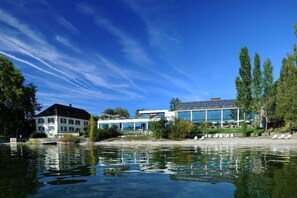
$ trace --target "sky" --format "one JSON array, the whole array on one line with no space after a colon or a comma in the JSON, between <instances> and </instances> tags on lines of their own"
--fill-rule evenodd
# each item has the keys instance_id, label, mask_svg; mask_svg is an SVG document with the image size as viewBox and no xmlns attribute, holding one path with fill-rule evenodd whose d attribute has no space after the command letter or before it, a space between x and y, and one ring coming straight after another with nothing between
<instances>
[{"instance_id":1,"label":"sky","mask_svg":"<svg viewBox=\"0 0 297 198\"><path fill-rule=\"evenodd\" d=\"M217 97L224 99L236 99L235 79L240 66L239 59L240 49L246 46L249 50L252 64L255 52L260 54L262 64L268 57L272 62L274 69L274 80L279 77L282 59L293 50L293 44L297 42L294 32L294 25L297 21L297 0L140 0L47 0L0 0L0 54L5 56L14 63L15 67L23 73L27 83L32 83L36 85L38 90L36 94L39 103L43 106L42 110L56 103L67 105L71 104L75 107L84 109L96 116L106 109L119 107L127 109L133 117L136 109L152 110L157 109L168 109L171 98L178 97L182 102L206 100Z\"/></svg>"}]
</instances>

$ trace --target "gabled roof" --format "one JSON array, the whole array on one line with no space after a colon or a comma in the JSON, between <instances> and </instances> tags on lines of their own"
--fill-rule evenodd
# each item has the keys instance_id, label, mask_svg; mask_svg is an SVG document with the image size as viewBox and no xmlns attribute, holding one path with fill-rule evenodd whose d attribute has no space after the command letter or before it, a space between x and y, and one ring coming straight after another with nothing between
<instances>
[{"instance_id":1,"label":"gabled roof","mask_svg":"<svg viewBox=\"0 0 297 198\"><path fill-rule=\"evenodd\" d=\"M222 100L220 99L212 99L214 100L204 101L184 102L179 103L176 108L177 112L179 110L184 110L201 109L208 109L225 108L231 108L236 107L235 103L235 99Z\"/></svg>"},{"instance_id":2,"label":"gabled roof","mask_svg":"<svg viewBox=\"0 0 297 198\"><path fill-rule=\"evenodd\" d=\"M37 115L36 116L36 117L53 116L58 116L74 118L88 120L90 119L90 114L86 111L82 109L71 107L73 106L67 106L59 104L55 104L51 106Z\"/></svg>"}]
</instances>

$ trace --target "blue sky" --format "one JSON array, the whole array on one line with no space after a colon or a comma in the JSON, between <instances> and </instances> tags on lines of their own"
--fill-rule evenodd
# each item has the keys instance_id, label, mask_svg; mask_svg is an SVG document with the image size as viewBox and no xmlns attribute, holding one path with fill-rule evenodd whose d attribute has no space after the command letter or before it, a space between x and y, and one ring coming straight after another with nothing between
<instances>
[{"instance_id":1,"label":"blue sky","mask_svg":"<svg viewBox=\"0 0 297 198\"><path fill-rule=\"evenodd\" d=\"M33 82L38 88L37 97L44 109L55 103L68 104L85 109L91 113L97 115L105 109L118 107L127 108L132 116L137 108L152 109L167 109L171 98L177 97L184 101L208 100L213 97L219 97L225 99L231 99L236 98L235 79L238 74L239 62L238 58L241 47L247 46L252 60L255 52L259 53L263 64L265 59L270 58L274 67L274 78L278 79L282 59L292 48L296 40L294 36L294 25L297 21L297 0L207 0L100 0L78 1L69 0L59 1L34 0L14 1L0 0L0 54L6 55L24 75L28 83Z\"/></svg>"}]
</instances>

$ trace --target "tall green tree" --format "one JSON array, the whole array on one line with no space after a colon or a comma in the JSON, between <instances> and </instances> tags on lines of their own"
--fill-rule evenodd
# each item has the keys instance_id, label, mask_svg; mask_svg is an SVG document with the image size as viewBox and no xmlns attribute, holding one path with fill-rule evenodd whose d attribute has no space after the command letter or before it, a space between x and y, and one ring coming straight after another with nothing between
<instances>
[{"instance_id":1,"label":"tall green tree","mask_svg":"<svg viewBox=\"0 0 297 198\"><path fill-rule=\"evenodd\" d=\"M265 130L267 130L268 123L272 116L274 115L275 109L274 109L276 97L276 84L274 83L273 72L273 67L269 58L264 63L263 80L263 84L262 82L263 88L263 100L262 98L263 109L265 120Z\"/></svg>"},{"instance_id":2,"label":"tall green tree","mask_svg":"<svg viewBox=\"0 0 297 198\"><path fill-rule=\"evenodd\" d=\"M115 107L114 113L115 111L115 115L120 116L124 116L122 117L129 118L130 116L130 115L127 109L118 107L116 109Z\"/></svg>"},{"instance_id":3,"label":"tall green tree","mask_svg":"<svg viewBox=\"0 0 297 198\"><path fill-rule=\"evenodd\" d=\"M251 88L252 92L253 104L253 110L255 114L255 123L258 127L259 126L260 120L260 112L262 105L262 77L261 66L260 57L258 53L256 53L254 57L254 64Z\"/></svg>"},{"instance_id":4,"label":"tall green tree","mask_svg":"<svg viewBox=\"0 0 297 198\"><path fill-rule=\"evenodd\" d=\"M236 101L236 105L242 109L244 120L246 120L246 115L251 111L252 105L252 100L251 85L252 81L251 72L251 66L250 59L247 47L242 47L241 50L239 57L240 61L239 76L235 79L237 94Z\"/></svg>"},{"instance_id":5,"label":"tall green tree","mask_svg":"<svg viewBox=\"0 0 297 198\"><path fill-rule=\"evenodd\" d=\"M181 101L180 99L176 97L177 98L172 98L170 102L170 111L175 111L177 106Z\"/></svg>"},{"instance_id":6,"label":"tall green tree","mask_svg":"<svg viewBox=\"0 0 297 198\"><path fill-rule=\"evenodd\" d=\"M95 120L92 114L89 122L89 140L90 142L94 142L95 136L94 138L95 132Z\"/></svg>"},{"instance_id":7,"label":"tall green tree","mask_svg":"<svg viewBox=\"0 0 297 198\"><path fill-rule=\"evenodd\" d=\"M279 79L277 83L276 106L276 112L278 116L284 120L288 128L291 129L294 125L297 126L297 99L296 101L297 95L297 46L295 43L294 46L294 50L293 54L288 54L286 58L284 58L282 62L282 66ZM297 38L297 23L295 26L295 34Z\"/></svg>"},{"instance_id":8,"label":"tall green tree","mask_svg":"<svg viewBox=\"0 0 297 198\"><path fill-rule=\"evenodd\" d=\"M11 136L24 135L26 125L35 115L35 111L41 109L41 105L37 101L36 97L36 93L37 89L33 84L25 85L25 79L20 71L14 67L13 63L6 58L0 55L0 135Z\"/></svg>"}]
</instances>

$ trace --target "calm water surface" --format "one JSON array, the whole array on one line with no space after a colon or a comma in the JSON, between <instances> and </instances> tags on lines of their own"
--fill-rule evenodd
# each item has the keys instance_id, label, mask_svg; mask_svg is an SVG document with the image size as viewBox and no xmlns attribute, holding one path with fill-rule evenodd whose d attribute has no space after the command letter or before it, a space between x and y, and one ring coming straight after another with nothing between
<instances>
[{"instance_id":1,"label":"calm water surface","mask_svg":"<svg viewBox=\"0 0 297 198\"><path fill-rule=\"evenodd\" d=\"M282 147L248 148L215 146L207 147L121 147L62 145L32 146L26 145L0 145L0 197L103 197L287 197L297 197L297 149L286 146Z\"/></svg>"}]
</instances>

